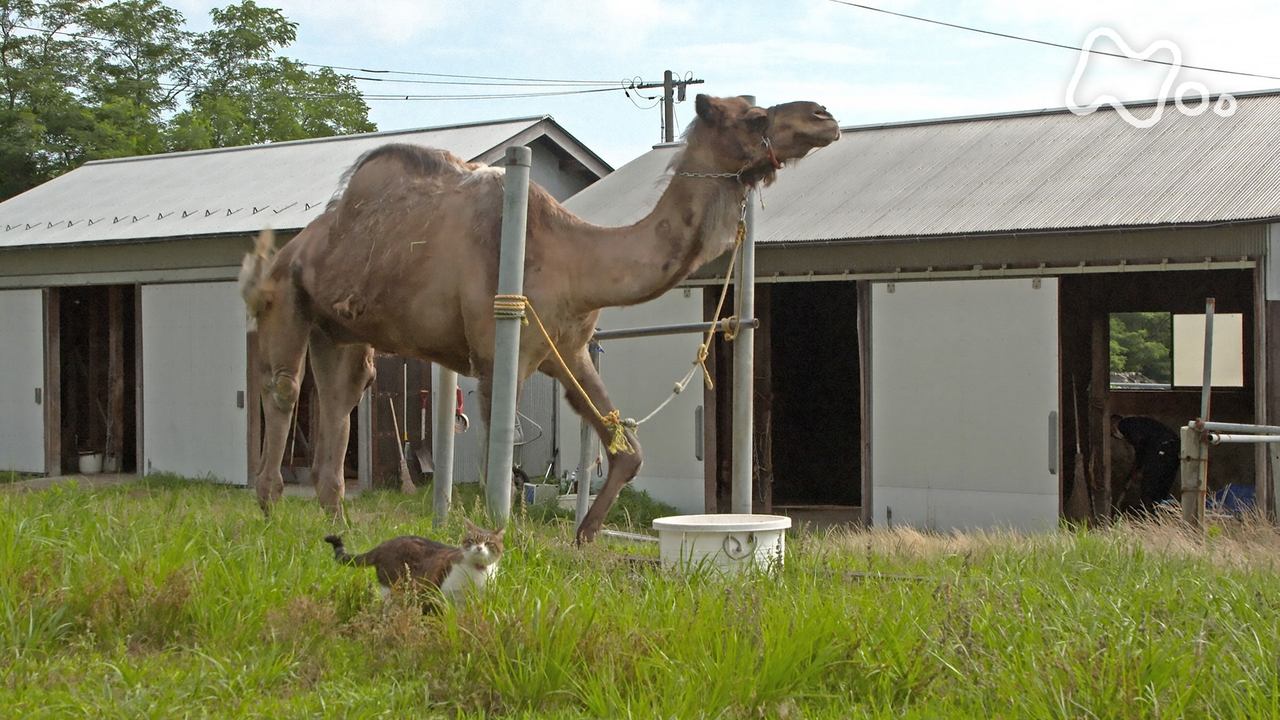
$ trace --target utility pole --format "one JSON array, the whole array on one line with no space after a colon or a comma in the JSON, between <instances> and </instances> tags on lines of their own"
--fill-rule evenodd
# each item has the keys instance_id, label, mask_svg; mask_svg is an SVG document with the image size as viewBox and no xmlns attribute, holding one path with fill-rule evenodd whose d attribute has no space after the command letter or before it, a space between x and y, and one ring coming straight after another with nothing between
<instances>
[{"instance_id":1,"label":"utility pole","mask_svg":"<svg viewBox=\"0 0 1280 720\"><path fill-rule=\"evenodd\" d=\"M663 132L664 142L674 142L674 102L686 100L686 89L688 85L702 84L706 81L699 79L676 79L672 71L668 70L664 72L664 79L662 83L642 83L631 86L632 89L654 89L659 87L663 88Z\"/></svg>"}]
</instances>

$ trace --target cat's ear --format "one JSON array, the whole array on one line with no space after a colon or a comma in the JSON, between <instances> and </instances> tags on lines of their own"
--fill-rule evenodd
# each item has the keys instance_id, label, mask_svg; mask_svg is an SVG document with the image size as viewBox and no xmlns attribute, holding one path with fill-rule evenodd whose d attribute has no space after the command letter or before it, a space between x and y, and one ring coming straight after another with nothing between
<instances>
[{"instance_id":1,"label":"cat's ear","mask_svg":"<svg viewBox=\"0 0 1280 720\"><path fill-rule=\"evenodd\" d=\"M503 539L506 528L504 527L498 530L494 533L495 537L499 540Z\"/></svg>"},{"instance_id":2,"label":"cat's ear","mask_svg":"<svg viewBox=\"0 0 1280 720\"><path fill-rule=\"evenodd\" d=\"M466 529L470 532L477 532L481 529L473 523L469 518L464 518L464 522Z\"/></svg>"}]
</instances>

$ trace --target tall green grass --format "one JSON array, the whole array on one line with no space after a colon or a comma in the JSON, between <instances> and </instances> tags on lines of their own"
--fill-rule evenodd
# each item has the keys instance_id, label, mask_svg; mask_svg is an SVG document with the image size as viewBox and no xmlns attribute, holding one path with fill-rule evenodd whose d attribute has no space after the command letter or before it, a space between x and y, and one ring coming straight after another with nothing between
<instances>
[{"instance_id":1,"label":"tall green grass","mask_svg":"<svg viewBox=\"0 0 1280 720\"><path fill-rule=\"evenodd\" d=\"M313 501L288 497L268 522L248 491L168 479L94 490L67 485L42 492L0 491L0 707L5 717L630 717L634 718L959 717L1055 718L1280 717L1280 585L1273 565L1280 542L1267 526L1228 527L1206 542L1160 526L1022 538L1002 535L928 536L909 531L792 535L780 576L683 577L658 570L650 548L604 542L576 549L569 522L517 518L508 533L508 553L491 591L470 604L426 616L407 601L380 602L370 573L337 566L322 536L335 530ZM430 528L430 494L370 493L349 503L348 546L358 550L399 533L458 539L463 513L481 519L478 504L467 499L439 534Z\"/></svg>"}]
</instances>

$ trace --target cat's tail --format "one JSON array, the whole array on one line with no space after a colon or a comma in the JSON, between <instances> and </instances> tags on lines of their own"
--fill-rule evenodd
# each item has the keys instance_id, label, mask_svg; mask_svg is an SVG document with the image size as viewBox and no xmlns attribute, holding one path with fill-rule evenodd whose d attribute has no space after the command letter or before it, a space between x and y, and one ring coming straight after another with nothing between
<instances>
[{"instance_id":1,"label":"cat's tail","mask_svg":"<svg viewBox=\"0 0 1280 720\"><path fill-rule=\"evenodd\" d=\"M342 538L337 535L328 535L323 540L333 546L336 560L341 564L354 565L359 564L359 556L351 556L346 550Z\"/></svg>"}]
</instances>

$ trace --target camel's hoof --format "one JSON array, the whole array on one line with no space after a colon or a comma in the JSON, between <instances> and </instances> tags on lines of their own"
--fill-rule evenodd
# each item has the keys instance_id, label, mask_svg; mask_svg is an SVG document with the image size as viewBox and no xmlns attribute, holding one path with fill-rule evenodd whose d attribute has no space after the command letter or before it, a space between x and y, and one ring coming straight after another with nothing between
<instances>
[{"instance_id":1,"label":"camel's hoof","mask_svg":"<svg viewBox=\"0 0 1280 720\"><path fill-rule=\"evenodd\" d=\"M575 538L575 545L579 547L585 544L590 543L594 540L599 531L599 528L591 528L584 526L578 529Z\"/></svg>"}]
</instances>

